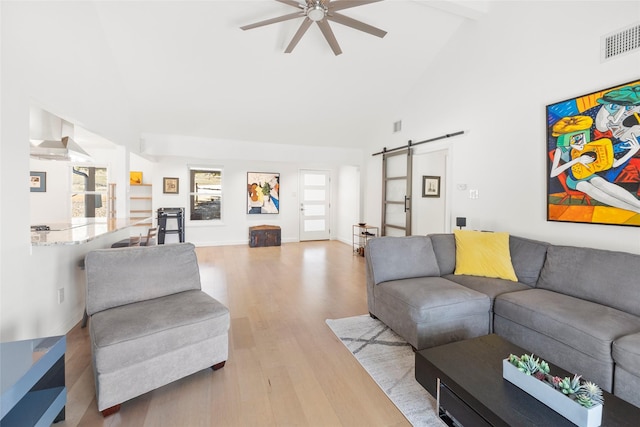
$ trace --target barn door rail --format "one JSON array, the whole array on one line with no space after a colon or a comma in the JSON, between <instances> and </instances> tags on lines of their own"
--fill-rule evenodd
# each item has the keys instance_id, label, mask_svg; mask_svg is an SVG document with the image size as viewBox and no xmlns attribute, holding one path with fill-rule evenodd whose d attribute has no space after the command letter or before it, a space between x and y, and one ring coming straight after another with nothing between
<instances>
[{"instance_id":1,"label":"barn door rail","mask_svg":"<svg viewBox=\"0 0 640 427\"><path fill-rule=\"evenodd\" d=\"M388 150L385 146L382 151L372 154L372 156L388 153L408 148L413 147L418 145L448 138L464 134L464 131L460 131L449 134L447 134L433 138L418 142L412 142L410 139L407 144L403 146L393 148Z\"/></svg>"}]
</instances>

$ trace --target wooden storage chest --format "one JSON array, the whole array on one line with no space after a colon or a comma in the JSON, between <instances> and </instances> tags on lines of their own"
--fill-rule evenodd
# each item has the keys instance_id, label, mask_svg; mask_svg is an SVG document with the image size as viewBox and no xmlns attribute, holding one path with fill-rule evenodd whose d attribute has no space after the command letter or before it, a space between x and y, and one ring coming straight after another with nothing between
<instances>
[{"instance_id":1,"label":"wooden storage chest","mask_svg":"<svg viewBox=\"0 0 640 427\"><path fill-rule=\"evenodd\" d=\"M265 225L261 225L259 226L253 226L249 228L249 243L250 247L281 246L281 230L279 226Z\"/></svg>"}]
</instances>

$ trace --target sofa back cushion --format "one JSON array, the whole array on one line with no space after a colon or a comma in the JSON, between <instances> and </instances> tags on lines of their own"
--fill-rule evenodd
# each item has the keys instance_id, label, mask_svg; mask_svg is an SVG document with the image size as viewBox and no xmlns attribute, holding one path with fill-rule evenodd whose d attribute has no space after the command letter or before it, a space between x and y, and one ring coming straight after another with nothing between
<instances>
[{"instance_id":1,"label":"sofa back cushion","mask_svg":"<svg viewBox=\"0 0 640 427\"><path fill-rule=\"evenodd\" d=\"M430 234L429 236L432 242L435 255L437 260L441 275L453 274L456 264L456 247L455 238L452 233L442 233L438 234Z\"/></svg>"},{"instance_id":2,"label":"sofa back cushion","mask_svg":"<svg viewBox=\"0 0 640 427\"><path fill-rule=\"evenodd\" d=\"M519 282L532 286L535 286L546 258L548 243L524 238L512 235L510 235L509 243L512 263Z\"/></svg>"},{"instance_id":3,"label":"sofa back cushion","mask_svg":"<svg viewBox=\"0 0 640 427\"><path fill-rule=\"evenodd\" d=\"M373 274L373 280L375 284L387 281L427 276L441 276L431 240L428 236L415 236L397 237L387 236L374 238L368 241L366 249L367 262L370 266Z\"/></svg>"},{"instance_id":4,"label":"sofa back cushion","mask_svg":"<svg viewBox=\"0 0 640 427\"><path fill-rule=\"evenodd\" d=\"M201 289L199 270L194 245L190 243L164 245L95 250L88 253L85 258L85 268L87 281L86 290L86 308L89 315L114 307L194 289Z\"/></svg>"},{"instance_id":5,"label":"sofa back cushion","mask_svg":"<svg viewBox=\"0 0 640 427\"><path fill-rule=\"evenodd\" d=\"M509 238L509 246L512 264L519 282L524 283L530 286L534 286L538 278L545 259L548 243L510 235ZM455 270L456 262L456 245L455 238L453 233L443 233L439 234L430 234L440 271L442 275L453 274Z\"/></svg>"},{"instance_id":6,"label":"sofa back cushion","mask_svg":"<svg viewBox=\"0 0 640 427\"><path fill-rule=\"evenodd\" d=\"M550 245L548 249L546 260L537 287L550 290L612 307L635 315L640 316L640 304L638 304L638 295L640 295L640 255L589 248Z\"/></svg>"}]
</instances>

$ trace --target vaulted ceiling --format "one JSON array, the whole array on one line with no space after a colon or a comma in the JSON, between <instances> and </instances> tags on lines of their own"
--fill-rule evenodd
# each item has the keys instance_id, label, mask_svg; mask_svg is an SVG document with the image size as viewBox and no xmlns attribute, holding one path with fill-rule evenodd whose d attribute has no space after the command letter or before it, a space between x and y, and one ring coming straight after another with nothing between
<instances>
[{"instance_id":1,"label":"vaulted ceiling","mask_svg":"<svg viewBox=\"0 0 640 427\"><path fill-rule=\"evenodd\" d=\"M318 28L312 25L291 54L283 52L300 25L302 18L244 31L241 26L293 12L291 6L270 0L252 1L204 1L93 1L93 8L79 8L75 18L97 21L91 30L104 41L137 128L143 133L185 135L283 143L330 145L361 144L366 136L366 129L373 121L386 120L391 131L394 111L419 80L428 78L428 70L450 38L462 25L480 17L486 10L486 2L388 0L343 10L343 14L387 31L387 35L382 39L340 24L330 24L343 52L340 56L335 56ZM77 42L82 44L84 35L77 34Z\"/></svg>"}]
</instances>

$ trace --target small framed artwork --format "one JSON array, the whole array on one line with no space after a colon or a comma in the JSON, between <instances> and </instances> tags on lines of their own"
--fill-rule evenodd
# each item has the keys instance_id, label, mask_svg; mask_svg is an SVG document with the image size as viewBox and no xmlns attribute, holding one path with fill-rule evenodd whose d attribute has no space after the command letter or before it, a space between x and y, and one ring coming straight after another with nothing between
<instances>
[{"instance_id":1,"label":"small framed artwork","mask_svg":"<svg viewBox=\"0 0 640 427\"><path fill-rule=\"evenodd\" d=\"M142 184L142 180L143 174L141 171L130 171L130 185L138 185Z\"/></svg>"},{"instance_id":2,"label":"small framed artwork","mask_svg":"<svg viewBox=\"0 0 640 427\"><path fill-rule=\"evenodd\" d=\"M169 177L164 177L163 180L163 193L168 194L178 194L179 192L179 178Z\"/></svg>"},{"instance_id":3,"label":"small framed artwork","mask_svg":"<svg viewBox=\"0 0 640 427\"><path fill-rule=\"evenodd\" d=\"M278 173L248 172L247 177L246 198L247 196L247 214L279 214L280 174Z\"/></svg>"},{"instance_id":4,"label":"small framed artwork","mask_svg":"<svg viewBox=\"0 0 640 427\"><path fill-rule=\"evenodd\" d=\"M46 192L46 172L35 172L31 171L30 174L30 192Z\"/></svg>"},{"instance_id":5,"label":"small framed artwork","mask_svg":"<svg viewBox=\"0 0 640 427\"><path fill-rule=\"evenodd\" d=\"M422 197L440 197L440 176L423 176L422 191Z\"/></svg>"}]
</instances>

